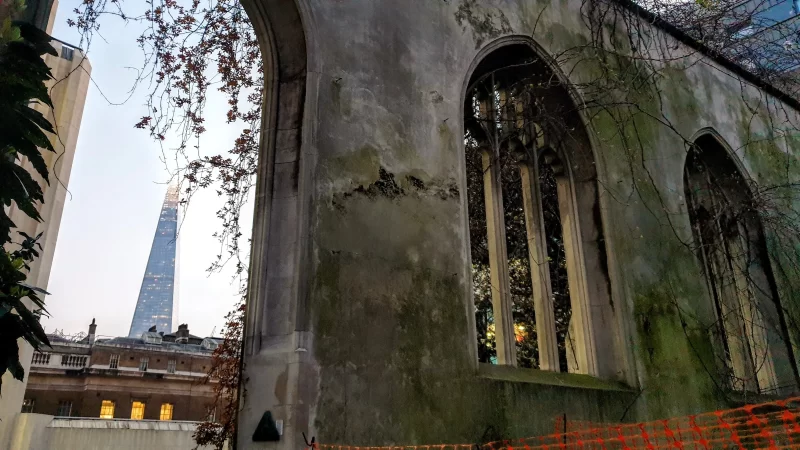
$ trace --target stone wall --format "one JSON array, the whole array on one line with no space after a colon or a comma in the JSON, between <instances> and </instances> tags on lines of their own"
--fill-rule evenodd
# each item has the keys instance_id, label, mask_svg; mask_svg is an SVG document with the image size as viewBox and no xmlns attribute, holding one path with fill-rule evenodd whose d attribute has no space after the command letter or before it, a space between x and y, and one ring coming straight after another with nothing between
<instances>
[{"instance_id":1,"label":"stone wall","mask_svg":"<svg viewBox=\"0 0 800 450\"><path fill-rule=\"evenodd\" d=\"M685 244L692 236L682 190L687 143L705 132L720 137L747 176L758 182L786 175L777 161L796 161L794 140L780 138L758 146L747 145L773 133L772 125L780 120L797 123L797 110L747 83L723 65L651 26L648 30L676 54L675 62L662 67L667 75L658 85L659 105L642 96L639 114L622 124L612 121L613 109L583 117L592 144L599 189L597 209L603 224L612 313L598 325L613 335L604 354L614 359L614 374L602 378L481 365L477 363L466 212L463 125L466 84L478 62L492 50L513 43L530 46L547 59L590 41L579 1L454 0L401 2L394 1L250 0L246 7L262 35L270 81L261 171L259 175L247 326L244 410L240 417L240 447L267 448L251 440L256 424L266 410L285 423L286 437L280 448L300 448L302 431L328 444L371 445L483 442L552 432L555 417L606 422L633 421L694 413L723 406L732 401L715 379L715 344L701 325L714 314L698 260ZM561 65L572 81L590 79L599 69L590 57L587 63Z\"/></svg>"},{"instance_id":2,"label":"stone wall","mask_svg":"<svg viewBox=\"0 0 800 450\"><path fill-rule=\"evenodd\" d=\"M20 414L16 418L7 450L30 450L73 449L96 450L112 448L121 450L148 449L180 450L196 448L205 449L210 447L196 447L191 435L198 424L193 422L165 422L151 421L72 419L55 418L51 416L38 414Z\"/></svg>"}]
</instances>

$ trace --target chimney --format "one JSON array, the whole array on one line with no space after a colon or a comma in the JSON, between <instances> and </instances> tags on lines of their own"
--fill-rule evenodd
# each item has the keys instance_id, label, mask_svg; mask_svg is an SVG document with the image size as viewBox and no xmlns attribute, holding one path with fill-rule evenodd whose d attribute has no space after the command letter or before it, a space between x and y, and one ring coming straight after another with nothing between
<instances>
[{"instance_id":1,"label":"chimney","mask_svg":"<svg viewBox=\"0 0 800 450\"><path fill-rule=\"evenodd\" d=\"M97 326L95 322L95 318L94 317L89 327L88 340L88 342L90 346L94 344L96 334L96 330Z\"/></svg>"},{"instance_id":2,"label":"chimney","mask_svg":"<svg viewBox=\"0 0 800 450\"><path fill-rule=\"evenodd\" d=\"M175 334L176 338L176 343L187 343L189 336L189 330L187 324L182 324L178 326L178 329Z\"/></svg>"}]
</instances>

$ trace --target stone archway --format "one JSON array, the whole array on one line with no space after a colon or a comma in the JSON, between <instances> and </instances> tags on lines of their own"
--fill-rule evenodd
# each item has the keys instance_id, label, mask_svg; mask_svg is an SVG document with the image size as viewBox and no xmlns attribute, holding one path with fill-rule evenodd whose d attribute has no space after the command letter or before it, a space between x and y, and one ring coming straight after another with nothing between
<instances>
[{"instance_id":1,"label":"stone archway","mask_svg":"<svg viewBox=\"0 0 800 450\"><path fill-rule=\"evenodd\" d=\"M307 221L310 162L304 149L309 144L308 127L304 127L307 99L312 97L308 91L308 44L303 3L299 0L247 0L243 3L259 38L263 57L266 82L261 147L256 190L248 299L244 333L245 347L241 408L238 420L238 448L254 448L253 432L266 411L270 411L274 419L283 421L283 436L279 446L290 448L303 447L299 431L306 431L310 425L309 392L299 380L314 374L310 364L305 364L304 335L309 330L302 286L305 245L304 226Z\"/></svg>"}]
</instances>

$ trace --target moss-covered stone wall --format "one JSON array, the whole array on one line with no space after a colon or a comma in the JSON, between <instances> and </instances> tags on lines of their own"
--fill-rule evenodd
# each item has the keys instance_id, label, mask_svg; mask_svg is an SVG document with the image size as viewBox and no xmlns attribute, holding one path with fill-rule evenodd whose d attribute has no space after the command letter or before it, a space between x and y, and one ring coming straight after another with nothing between
<instances>
[{"instance_id":1,"label":"moss-covered stone wall","mask_svg":"<svg viewBox=\"0 0 800 450\"><path fill-rule=\"evenodd\" d=\"M719 378L718 346L707 329L715 314L696 255L689 249L692 238L684 197L683 176L688 142L704 129L714 129L756 182L779 182L797 177L796 137L758 141L773 134L771 124L780 119L797 120L795 111L732 76L709 59L665 38L688 58L662 64L655 84L625 94L634 107L584 112L596 160L611 285L617 351L619 375L608 380L477 364L471 297L463 151L463 106L465 85L480 56L510 37L529 41L559 62L573 81L589 80L603 70L591 56L577 64L565 55L593 55L584 48L591 41L579 1L513 0L306 1L304 27L314 32L308 43L316 82L312 90L314 109L305 111L304 125L313 127L313 138L304 142L305 152L313 155L308 237L307 289L303 290L310 317L311 360L315 373L307 424L321 442L361 445L469 443L553 432L555 417L608 422L644 420L699 412L730 405ZM631 59L613 62L620 68L637 64ZM247 383L259 383L255 372Z\"/></svg>"}]
</instances>

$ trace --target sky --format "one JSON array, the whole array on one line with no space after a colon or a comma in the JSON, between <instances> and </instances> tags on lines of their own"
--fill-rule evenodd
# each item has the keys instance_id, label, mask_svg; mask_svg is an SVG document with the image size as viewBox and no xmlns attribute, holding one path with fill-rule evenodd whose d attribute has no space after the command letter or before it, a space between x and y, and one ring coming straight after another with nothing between
<instances>
[{"instance_id":1,"label":"sky","mask_svg":"<svg viewBox=\"0 0 800 450\"><path fill-rule=\"evenodd\" d=\"M139 26L109 18L102 23L99 37L94 38L88 53L92 68L92 79L86 101L48 288L47 305L50 317L42 320L46 332L61 330L69 334L87 331L93 317L98 323L97 333L102 336L127 336L163 200L169 175L160 159L161 151L145 131L133 127L145 113L144 102L146 89L140 89L122 106L111 105L125 100L134 80L141 55L135 41L139 33ZM220 273L208 274L206 270L220 250L219 243L212 235L221 225L215 214L222 202L212 189L195 194L183 217L179 237L179 271L178 323L187 323L191 333L200 336L219 335L224 317L237 299L238 283L232 282L233 268L228 266ZM206 154L221 153L230 147L239 130L224 123L225 103L221 98L211 97L208 103L208 131L203 135L201 147ZM60 0L52 36L78 46L79 35L65 23L80 1ZM242 221L246 228L242 243L246 244L252 219L252 201L246 205Z\"/></svg>"}]
</instances>

